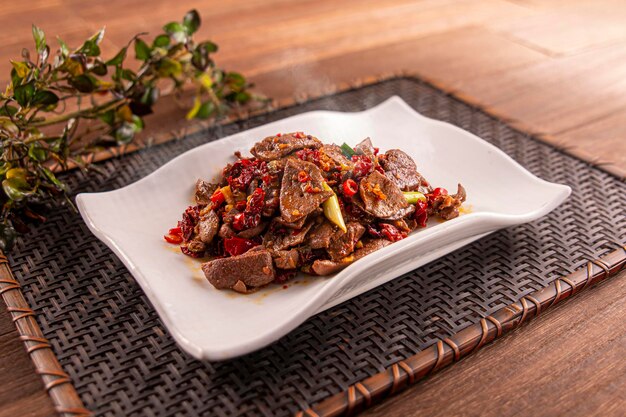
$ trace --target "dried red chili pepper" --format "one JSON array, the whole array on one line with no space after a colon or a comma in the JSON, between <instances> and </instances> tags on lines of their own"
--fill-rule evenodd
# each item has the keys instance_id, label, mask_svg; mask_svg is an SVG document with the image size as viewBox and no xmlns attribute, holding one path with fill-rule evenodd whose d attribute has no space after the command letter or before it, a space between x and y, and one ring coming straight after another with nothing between
<instances>
[{"instance_id":1,"label":"dried red chili pepper","mask_svg":"<svg viewBox=\"0 0 626 417\"><path fill-rule=\"evenodd\" d=\"M257 226L261 220L261 213L264 207L265 192L261 188L257 188L250 197L247 202L246 207L243 213L240 213L234 216L233 221L233 228L239 231Z\"/></svg>"},{"instance_id":2,"label":"dried red chili pepper","mask_svg":"<svg viewBox=\"0 0 626 417\"><path fill-rule=\"evenodd\" d=\"M448 195L448 191L444 188L439 187L434 189L431 193L427 194L428 198L431 202L439 197Z\"/></svg>"},{"instance_id":3,"label":"dried red chili pepper","mask_svg":"<svg viewBox=\"0 0 626 417\"><path fill-rule=\"evenodd\" d=\"M355 177L360 178L364 177L373 171L374 166L370 158L366 155L353 155L351 158L355 165L353 171Z\"/></svg>"},{"instance_id":4,"label":"dried red chili pepper","mask_svg":"<svg viewBox=\"0 0 626 417\"><path fill-rule=\"evenodd\" d=\"M422 200L418 200L416 204L415 203L416 209L414 214L414 218L420 227L426 227L428 218L428 203Z\"/></svg>"},{"instance_id":5,"label":"dried red chili pepper","mask_svg":"<svg viewBox=\"0 0 626 417\"><path fill-rule=\"evenodd\" d=\"M296 152L296 155L299 159L316 164L318 167L320 164L320 153L318 150L314 150L307 148L301 150Z\"/></svg>"},{"instance_id":6,"label":"dried red chili pepper","mask_svg":"<svg viewBox=\"0 0 626 417\"><path fill-rule=\"evenodd\" d=\"M394 242L404 239L408 236L406 232L401 231L393 225L386 223L380 223L377 225L370 225L368 228L368 233L372 236L378 238L383 238L388 240Z\"/></svg>"},{"instance_id":7,"label":"dried red chili pepper","mask_svg":"<svg viewBox=\"0 0 626 417\"><path fill-rule=\"evenodd\" d=\"M345 196L350 197L354 196L358 191L358 186L356 182L352 179L347 179L343 184L343 192Z\"/></svg>"},{"instance_id":8,"label":"dried red chili pepper","mask_svg":"<svg viewBox=\"0 0 626 417\"><path fill-rule=\"evenodd\" d=\"M224 239L224 250L232 256L237 256L245 253L254 247L259 245L258 243L248 239L237 237L233 237Z\"/></svg>"},{"instance_id":9,"label":"dried red chili pepper","mask_svg":"<svg viewBox=\"0 0 626 417\"><path fill-rule=\"evenodd\" d=\"M200 204L195 206L190 206L183 212L182 219L178 224L181 229L182 237L184 241L189 241L192 236L194 232L194 228L199 220L200 215L199 214L201 208Z\"/></svg>"},{"instance_id":10,"label":"dried red chili pepper","mask_svg":"<svg viewBox=\"0 0 626 417\"><path fill-rule=\"evenodd\" d=\"M221 190L221 189L218 188L212 195L209 200L212 202L212 209L216 209L220 206L225 202L225 197Z\"/></svg>"},{"instance_id":11,"label":"dried red chili pepper","mask_svg":"<svg viewBox=\"0 0 626 417\"><path fill-rule=\"evenodd\" d=\"M164 234L164 239L169 243L174 244L178 244L182 243L183 239L181 235L169 234L165 235Z\"/></svg>"},{"instance_id":12,"label":"dried red chili pepper","mask_svg":"<svg viewBox=\"0 0 626 417\"><path fill-rule=\"evenodd\" d=\"M266 162L251 158L253 159L242 159L226 169L225 168L224 177L226 177L229 184L233 189L244 190L247 188L254 178L263 178L268 172Z\"/></svg>"}]
</instances>

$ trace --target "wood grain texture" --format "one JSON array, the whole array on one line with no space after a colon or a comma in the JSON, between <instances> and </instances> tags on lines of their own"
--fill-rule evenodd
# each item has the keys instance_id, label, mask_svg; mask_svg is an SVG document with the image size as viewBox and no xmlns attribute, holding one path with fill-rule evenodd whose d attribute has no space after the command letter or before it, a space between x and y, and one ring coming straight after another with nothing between
<instances>
[{"instance_id":1,"label":"wood grain texture","mask_svg":"<svg viewBox=\"0 0 626 417\"><path fill-rule=\"evenodd\" d=\"M626 176L626 3L620 0L484 0L375 0L357 1L305 0L204 1L168 2L164 0L110 0L106 2L87 2L80 0L31 0L24 2L0 2L0 85L6 83L10 58L19 57L22 46L31 45L30 24L35 23L47 30L50 40L57 34L73 45L106 24L107 35L101 49L110 56L136 32L155 32L166 21L176 18L192 7L199 9L205 21L199 37L209 36L220 44L219 63L250 74L260 90L277 99L306 94L359 78L408 71L466 96L523 129L537 133L587 159L606 162L614 173ZM625 305L626 273L559 306L531 324L370 412L370 415L449 415L463 408L467 415L515 415L523 412L532 415L616 415L625 408L626 372L622 358L626 357ZM0 319L0 416L48 416L53 409L5 311ZM182 110L164 102L160 115L149 120L147 135L178 130ZM535 353L522 356L515 353L526 342L538 347Z\"/></svg>"},{"instance_id":2,"label":"wood grain texture","mask_svg":"<svg viewBox=\"0 0 626 417\"><path fill-rule=\"evenodd\" d=\"M539 416L607 416L623 416L626 406L626 325L623 300L626 295L626 272L558 305L543 315L478 352L376 407L363 413L363 417L403 416L407 417L428 416L474 416L493 417L522 415Z\"/></svg>"}]
</instances>

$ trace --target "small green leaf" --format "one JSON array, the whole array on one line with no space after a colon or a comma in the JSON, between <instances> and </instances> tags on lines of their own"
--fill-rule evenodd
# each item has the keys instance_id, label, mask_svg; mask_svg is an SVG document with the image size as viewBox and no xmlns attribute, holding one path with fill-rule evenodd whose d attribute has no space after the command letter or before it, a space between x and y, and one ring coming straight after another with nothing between
<instances>
[{"instance_id":1,"label":"small green leaf","mask_svg":"<svg viewBox=\"0 0 626 417\"><path fill-rule=\"evenodd\" d=\"M210 117L215 113L216 109L215 105L211 100L204 102L200 107L196 115L195 114L195 118L200 119L206 119Z\"/></svg>"},{"instance_id":2,"label":"small green leaf","mask_svg":"<svg viewBox=\"0 0 626 417\"><path fill-rule=\"evenodd\" d=\"M160 76L165 77L174 77L178 75L182 72L182 68L181 63L177 61L167 57L166 57L159 61L157 65L157 70Z\"/></svg>"},{"instance_id":3,"label":"small green leaf","mask_svg":"<svg viewBox=\"0 0 626 417\"><path fill-rule=\"evenodd\" d=\"M90 57L99 56L101 51L97 43L92 40L88 40L79 48L78 52Z\"/></svg>"},{"instance_id":4,"label":"small green leaf","mask_svg":"<svg viewBox=\"0 0 626 417\"><path fill-rule=\"evenodd\" d=\"M163 34L156 37L153 42L153 46L156 47L164 48L170 45L170 37L167 35L163 35Z\"/></svg>"},{"instance_id":5,"label":"small green leaf","mask_svg":"<svg viewBox=\"0 0 626 417\"><path fill-rule=\"evenodd\" d=\"M196 32L200 25L201 21L199 14L196 10L192 10L187 12L183 19L183 25L185 29L187 34L190 35Z\"/></svg>"},{"instance_id":6,"label":"small green leaf","mask_svg":"<svg viewBox=\"0 0 626 417\"><path fill-rule=\"evenodd\" d=\"M22 80L22 78L18 75L16 70L14 69L16 68L12 68L11 71L10 76L11 74L11 82L14 88L14 89L21 84Z\"/></svg>"},{"instance_id":7,"label":"small green leaf","mask_svg":"<svg viewBox=\"0 0 626 417\"><path fill-rule=\"evenodd\" d=\"M51 170L44 166L40 166L46 177L60 190L64 190L66 189L66 185L59 180Z\"/></svg>"},{"instance_id":8,"label":"small green leaf","mask_svg":"<svg viewBox=\"0 0 626 417\"><path fill-rule=\"evenodd\" d=\"M118 66L122 64L124 59L125 59L127 51L127 47L124 47L112 58L106 62L106 65L113 66Z\"/></svg>"},{"instance_id":9,"label":"small green leaf","mask_svg":"<svg viewBox=\"0 0 626 417\"><path fill-rule=\"evenodd\" d=\"M18 76L22 79L27 77L30 72L30 68L28 66L26 62L21 62L11 61L11 63L16 72L17 76Z\"/></svg>"},{"instance_id":10,"label":"small green leaf","mask_svg":"<svg viewBox=\"0 0 626 417\"><path fill-rule=\"evenodd\" d=\"M28 156L32 159L39 162L44 162L47 158L47 151L39 145L35 143L34 143L29 146Z\"/></svg>"},{"instance_id":11,"label":"small green leaf","mask_svg":"<svg viewBox=\"0 0 626 417\"><path fill-rule=\"evenodd\" d=\"M136 78L136 74L131 70L127 69L123 69L120 74L122 79L124 79L130 81L134 81Z\"/></svg>"},{"instance_id":12,"label":"small green leaf","mask_svg":"<svg viewBox=\"0 0 626 417\"><path fill-rule=\"evenodd\" d=\"M163 27L164 31L172 37L176 42L181 43L185 41L187 34L186 30L184 26L177 22L170 22Z\"/></svg>"},{"instance_id":13,"label":"small green leaf","mask_svg":"<svg viewBox=\"0 0 626 417\"><path fill-rule=\"evenodd\" d=\"M176 22L170 22L163 26L163 30L168 34L172 34L176 32L184 32L185 30L183 26L180 23Z\"/></svg>"},{"instance_id":14,"label":"small green leaf","mask_svg":"<svg viewBox=\"0 0 626 417\"><path fill-rule=\"evenodd\" d=\"M77 76L83 74L86 68L86 62L85 55L81 54L71 54L63 63L60 69L64 71L73 76Z\"/></svg>"},{"instance_id":15,"label":"small green leaf","mask_svg":"<svg viewBox=\"0 0 626 417\"><path fill-rule=\"evenodd\" d=\"M235 101L239 103L244 104L248 102L251 98L251 96L248 92L244 91L239 91L241 92L237 92L235 96Z\"/></svg>"},{"instance_id":16,"label":"small green leaf","mask_svg":"<svg viewBox=\"0 0 626 417\"><path fill-rule=\"evenodd\" d=\"M0 108L0 116L11 116L16 114L18 110L15 106L9 105L5 105L1 107Z\"/></svg>"},{"instance_id":17,"label":"small green leaf","mask_svg":"<svg viewBox=\"0 0 626 417\"><path fill-rule=\"evenodd\" d=\"M36 91L31 104L36 105L48 106L57 104L60 98L54 93L50 91L46 90Z\"/></svg>"},{"instance_id":18,"label":"small green leaf","mask_svg":"<svg viewBox=\"0 0 626 417\"><path fill-rule=\"evenodd\" d=\"M32 32L36 47L37 52L40 53L44 51L46 47L46 40L44 31L38 27L33 24L32 27Z\"/></svg>"},{"instance_id":19,"label":"small green leaf","mask_svg":"<svg viewBox=\"0 0 626 417\"><path fill-rule=\"evenodd\" d=\"M213 53L218 51L218 46L214 43L210 41L206 41L199 44L196 49L202 49L206 51L208 53Z\"/></svg>"},{"instance_id":20,"label":"small green leaf","mask_svg":"<svg viewBox=\"0 0 626 417\"><path fill-rule=\"evenodd\" d=\"M136 131L134 123L128 122L124 122L121 126L117 128L114 134L116 140L119 145L130 143L134 137Z\"/></svg>"},{"instance_id":21,"label":"small green leaf","mask_svg":"<svg viewBox=\"0 0 626 417\"><path fill-rule=\"evenodd\" d=\"M241 74L234 72L229 72L226 76L225 82L226 82L231 89L237 91L244 88L245 86L245 79Z\"/></svg>"},{"instance_id":22,"label":"small green leaf","mask_svg":"<svg viewBox=\"0 0 626 417\"><path fill-rule=\"evenodd\" d=\"M18 177L13 178L7 178L2 181L3 190L9 199L16 201L20 201L26 197L33 194L27 181L22 178Z\"/></svg>"},{"instance_id":23,"label":"small green leaf","mask_svg":"<svg viewBox=\"0 0 626 417\"><path fill-rule=\"evenodd\" d=\"M29 105L32 98L35 92L34 82L32 80L31 82L15 87L14 91L14 95L16 100L20 106L25 107Z\"/></svg>"},{"instance_id":24,"label":"small green leaf","mask_svg":"<svg viewBox=\"0 0 626 417\"><path fill-rule=\"evenodd\" d=\"M112 109L101 114L99 117L103 122L111 126L114 124L115 118L115 111Z\"/></svg>"},{"instance_id":25,"label":"small green leaf","mask_svg":"<svg viewBox=\"0 0 626 417\"><path fill-rule=\"evenodd\" d=\"M102 76L106 75L107 73L107 67L105 63L98 58L96 58L91 69L91 72L97 75Z\"/></svg>"},{"instance_id":26,"label":"small green leaf","mask_svg":"<svg viewBox=\"0 0 626 417\"><path fill-rule=\"evenodd\" d=\"M60 50L62 55L64 56L68 56L70 52L68 45L59 37L57 37L57 40L59 44L59 50Z\"/></svg>"},{"instance_id":27,"label":"small green leaf","mask_svg":"<svg viewBox=\"0 0 626 417\"><path fill-rule=\"evenodd\" d=\"M92 76L88 74L82 74L77 76L70 79L69 83L80 92L87 93L93 92L97 87L97 80Z\"/></svg>"},{"instance_id":28,"label":"small green leaf","mask_svg":"<svg viewBox=\"0 0 626 417\"><path fill-rule=\"evenodd\" d=\"M149 59L151 55L151 48L142 40L138 38L136 39L135 40L135 50L136 58L140 60L145 61Z\"/></svg>"},{"instance_id":29,"label":"small green leaf","mask_svg":"<svg viewBox=\"0 0 626 417\"><path fill-rule=\"evenodd\" d=\"M88 41L94 42L98 46L101 42L104 36L105 32L105 28L104 27L101 29L92 36Z\"/></svg>"},{"instance_id":30,"label":"small green leaf","mask_svg":"<svg viewBox=\"0 0 626 417\"><path fill-rule=\"evenodd\" d=\"M134 126L135 131L136 133L140 132L144 129L145 125L143 119L140 117L136 115L133 115L132 118L132 123Z\"/></svg>"}]
</instances>

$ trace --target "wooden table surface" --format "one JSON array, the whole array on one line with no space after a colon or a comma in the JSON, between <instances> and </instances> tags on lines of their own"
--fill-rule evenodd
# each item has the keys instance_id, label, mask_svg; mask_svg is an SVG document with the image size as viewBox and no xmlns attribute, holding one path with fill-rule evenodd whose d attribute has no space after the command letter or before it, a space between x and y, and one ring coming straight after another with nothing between
<instances>
[{"instance_id":1,"label":"wooden table surface","mask_svg":"<svg viewBox=\"0 0 626 417\"><path fill-rule=\"evenodd\" d=\"M523 130L532 132L582 158L600 164L617 175L626 176L626 3L622 0L376 0L302 0L200 1L171 2L163 0L31 0L0 3L0 86L8 80L9 59L19 57L22 46L31 46L30 23L41 26L52 40L56 34L74 45L106 24L107 32L102 51L111 56L136 32L156 32L161 25L196 7L205 21L198 37L210 37L221 46L216 58L220 65L246 73L266 95L279 99L326 91L331 87L386 74L412 73L483 106ZM624 416L626 400L626 272L566 302L471 357L363 414L369 416L512 415ZM52 416L55 412L3 306L0 321L0 416ZM151 131L167 131L177 124L172 116L149 122Z\"/></svg>"}]
</instances>

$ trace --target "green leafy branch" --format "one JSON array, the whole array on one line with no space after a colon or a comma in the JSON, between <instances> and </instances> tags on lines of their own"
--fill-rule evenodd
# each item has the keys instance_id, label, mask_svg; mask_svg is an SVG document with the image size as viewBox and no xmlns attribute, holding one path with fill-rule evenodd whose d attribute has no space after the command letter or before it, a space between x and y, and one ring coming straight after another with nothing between
<instances>
[{"instance_id":1,"label":"green leafy branch","mask_svg":"<svg viewBox=\"0 0 626 417\"><path fill-rule=\"evenodd\" d=\"M179 93L186 84L193 84L195 98L186 119L205 119L221 117L250 102L264 102L263 98L249 92L251 86L241 74L217 68L211 56L219 49L212 41L195 42L192 35L200 28L201 18L194 9L186 14L181 22L170 22L163 27L163 32L149 42L142 33L137 35L111 59L103 60L100 45L104 35L104 28L88 39L78 48L73 50L59 38L59 49L53 57L45 35L40 28L33 26L36 56L24 49L20 60L12 61L11 80L6 89L0 96L0 142L2 157L0 164L1 193L0 249L9 249L16 233L28 231L28 222L45 220L41 213L51 201L71 203L67 197L67 187L50 168L55 163L67 169L69 162L86 169L83 156L103 146L129 144L144 127L144 117L151 113L164 87ZM136 59L135 72L128 67L127 57L133 52Z\"/></svg>"}]
</instances>

